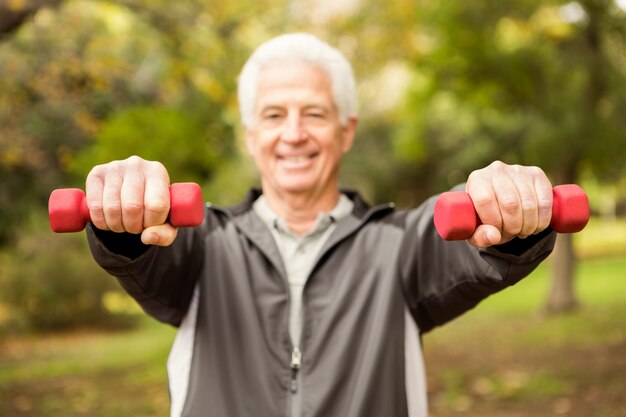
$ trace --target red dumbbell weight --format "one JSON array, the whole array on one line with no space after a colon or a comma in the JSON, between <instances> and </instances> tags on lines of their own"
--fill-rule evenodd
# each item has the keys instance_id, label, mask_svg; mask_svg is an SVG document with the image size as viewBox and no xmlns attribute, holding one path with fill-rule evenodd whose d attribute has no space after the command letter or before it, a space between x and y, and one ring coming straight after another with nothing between
<instances>
[{"instance_id":1,"label":"red dumbbell weight","mask_svg":"<svg viewBox=\"0 0 626 417\"><path fill-rule=\"evenodd\" d=\"M462 240L470 238L481 222L475 211L473 203L469 195L464 192L447 192L440 195L434 206L434 222L439 235L445 240ZM590 214L588 197L580 186L574 184L558 185L553 188L553 197L552 217L550 225L557 233L572 233L580 231L586 226Z\"/></svg>"},{"instance_id":2,"label":"red dumbbell weight","mask_svg":"<svg viewBox=\"0 0 626 417\"><path fill-rule=\"evenodd\" d=\"M82 231L90 220L90 216L84 191L74 188L56 189L51 193L48 204L50 225L52 231L58 233ZM170 209L168 221L171 225L178 227L187 227L200 225L204 218L204 204L200 187L195 183L175 183L170 186Z\"/></svg>"}]
</instances>

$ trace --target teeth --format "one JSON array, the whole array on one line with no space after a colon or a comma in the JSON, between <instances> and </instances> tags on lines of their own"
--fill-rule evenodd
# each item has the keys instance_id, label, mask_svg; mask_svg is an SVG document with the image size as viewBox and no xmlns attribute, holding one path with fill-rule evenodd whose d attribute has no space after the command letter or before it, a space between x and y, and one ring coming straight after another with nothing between
<instances>
[{"instance_id":1,"label":"teeth","mask_svg":"<svg viewBox=\"0 0 626 417\"><path fill-rule=\"evenodd\" d=\"M309 159L308 156L288 156L284 157L284 159L290 162L299 162L304 161Z\"/></svg>"}]
</instances>

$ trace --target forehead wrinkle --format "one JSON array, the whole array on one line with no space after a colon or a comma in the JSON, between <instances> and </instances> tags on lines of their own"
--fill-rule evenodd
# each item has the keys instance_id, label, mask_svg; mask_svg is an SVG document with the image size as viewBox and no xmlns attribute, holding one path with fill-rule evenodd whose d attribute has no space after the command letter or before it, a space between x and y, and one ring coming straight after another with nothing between
<instances>
[{"instance_id":1,"label":"forehead wrinkle","mask_svg":"<svg viewBox=\"0 0 626 417\"><path fill-rule=\"evenodd\" d=\"M338 112L338 107L332 89L332 81L329 74L322 68L297 61L295 62L288 62L281 66L274 64L263 69L260 74L256 88L256 98L254 106L254 113L259 114L270 109L285 109L297 106L299 110L316 107L328 113ZM314 71L313 75L308 71Z\"/></svg>"}]
</instances>

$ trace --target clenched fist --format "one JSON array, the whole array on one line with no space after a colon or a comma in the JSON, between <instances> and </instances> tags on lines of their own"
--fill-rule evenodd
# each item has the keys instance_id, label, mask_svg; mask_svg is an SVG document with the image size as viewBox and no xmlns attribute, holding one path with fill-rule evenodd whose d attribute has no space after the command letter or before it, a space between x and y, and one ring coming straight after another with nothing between
<instances>
[{"instance_id":1,"label":"clenched fist","mask_svg":"<svg viewBox=\"0 0 626 417\"><path fill-rule=\"evenodd\" d=\"M148 244L164 246L170 245L176 237L177 229L166 222L170 208L170 195L169 191L170 179L167 171L161 163L145 160L137 156L132 156L127 159L120 161L115 161L94 167L88 175L86 182L86 199L92 223L96 228L120 233L125 232L136 234L141 234L141 239L144 244Z\"/></svg>"},{"instance_id":2,"label":"clenched fist","mask_svg":"<svg viewBox=\"0 0 626 417\"><path fill-rule=\"evenodd\" d=\"M510 165L497 161L484 168L471 173L466 184L466 192L470 195L477 213L483 224L478 227L468 242L479 247L485 247L505 243L516 237L524 238L542 231L549 226L552 214L553 195L552 186L546 175L540 168L516 165Z\"/></svg>"}]
</instances>

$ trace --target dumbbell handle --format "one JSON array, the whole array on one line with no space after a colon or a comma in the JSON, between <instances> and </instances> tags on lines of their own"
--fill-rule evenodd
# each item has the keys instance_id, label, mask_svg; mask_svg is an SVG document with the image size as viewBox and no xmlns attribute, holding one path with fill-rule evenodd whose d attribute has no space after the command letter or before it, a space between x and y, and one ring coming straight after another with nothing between
<instances>
[{"instance_id":1,"label":"dumbbell handle","mask_svg":"<svg viewBox=\"0 0 626 417\"><path fill-rule=\"evenodd\" d=\"M69 188L65 189L57 189L51 192L48 204L50 226L53 232L59 233L76 232L83 230L86 225L90 220L90 216L84 191L76 188ZM175 183L170 186L170 209L168 222L175 227L187 227L200 225L204 218L204 204L201 190L198 184L192 183Z\"/></svg>"},{"instance_id":2,"label":"dumbbell handle","mask_svg":"<svg viewBox=\"0 0 626 417\"><path fill-rule=\"evenodd\" d=\"M468 194L464 192L447 192L440 195L435 204L434 211L434 224L440 236L445 240L462 240L470 238L478 226L482 223L475 210L473 202ZM574 184L558 185L553 188L553 196L552 217L550 225L557 233L572 233L580 231L585 227L589 219L589 204L587 195L580 186Z\"/></svg>"}]
</instances>

